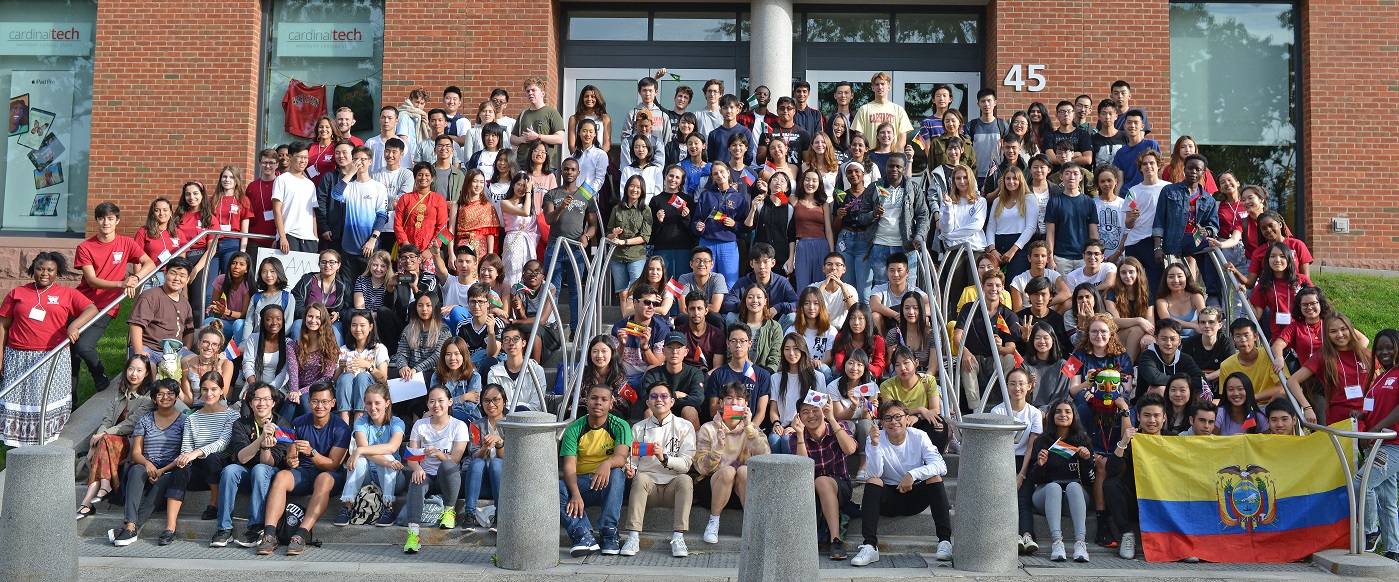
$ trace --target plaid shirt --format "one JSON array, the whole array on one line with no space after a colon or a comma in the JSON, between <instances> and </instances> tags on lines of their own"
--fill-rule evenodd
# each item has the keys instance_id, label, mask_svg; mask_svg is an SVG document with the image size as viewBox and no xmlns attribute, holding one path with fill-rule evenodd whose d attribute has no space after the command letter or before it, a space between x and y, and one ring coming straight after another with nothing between
<instances>
[{"instance_id":1,"label":"plaid shirt","mask_svg":"<svg viewBox=\"0 0 1399 582\"><path fill-rule=\"evenodd\" d=\"M849 474L845 461L846 455L840 447L836 434L836 427L828 425L827 430L823 437L816 441L805 431L800 435L805 441L807 456L815 462L815 476L819 477L824 476L840 479L849 480ZM837 421L839 425L849 432L849 424L844 421ZM792 441L792 450L795 451L795 441ZM796 439L796 434L789 438Z\"/></svg>"}]
</instances>

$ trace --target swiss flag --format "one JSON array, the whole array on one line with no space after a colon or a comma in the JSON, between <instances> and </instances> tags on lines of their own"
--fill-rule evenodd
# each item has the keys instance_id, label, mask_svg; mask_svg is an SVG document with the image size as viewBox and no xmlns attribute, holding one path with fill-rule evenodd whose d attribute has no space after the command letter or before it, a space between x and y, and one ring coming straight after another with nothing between
<instances>
[{"instance_id":1,"label":"swiss flag","mask_svg":"<svg viewBox=\"0 0 1399 582\"><path fill-rule=\"evenodd\" d=\"M1074 377L1081 368L1083 364L1076 356L1071 356L1061 369L1061 374L1067 377Z\"/></svg>"}]
</instances>

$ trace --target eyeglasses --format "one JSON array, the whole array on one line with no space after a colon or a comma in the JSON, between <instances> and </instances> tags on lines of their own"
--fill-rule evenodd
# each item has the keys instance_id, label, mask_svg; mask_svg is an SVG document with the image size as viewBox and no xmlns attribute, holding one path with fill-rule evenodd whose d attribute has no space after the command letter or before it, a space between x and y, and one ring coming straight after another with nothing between
<instances>
[{"instance_id":1,"label":"eyeglasses","mask_svg":"<svg viewBox=\"0 0 1399 582\"><path fill-rule=\"evenodd\" d=\"M661 401L672 399L671 398L670 394L666 393L653 393L648 396L648 400Z\"/></svg>"},{"instance_id":2,"label":"eyeglasses","mask_svg":"<svg viewBox=\"0 0 1399 582\"><path fill-rule=\"evenodd\" d=\"M492 398L488 398L481 401L484 404L498 404L503 402L505 400L501 397L496 397Z\"/></svg>"},{"instance_id":3,"label":"eyeglasses","mask_svg":"<svg viewBox=\"0 0 1399 582\"><path fill-rule=\"evenodd\" d=\"M255 397L250 399L250 402L256 403L261 402L272 402L275 400L271 397Z\"/></svg>"},{"instance_id":4,"label":"eyeglasses","mask_svg":"<svg viewBox=\"0 0 1399 582\"><path fill-rule=\"evenodd\" d=\"M522 337L512 336L511 337L507 337L500 339L501 343L506 344L510 344L522 342L524 341Z\"/></svg>"},{"instance_id":5,"label":"eyeglasses","mask_svg":"<svg viewBox=\"0 0 1399 582\"><path fill-rule=\"evenodd\" d=\"M314 399L309 401L310 406L331 406L335 403L334 399Z\"/></svg>"},{"instance_id":6,"label":"eyeglasses","mask_svg":"<svg viewBox=\"0 0 1399 582\"><path fill-rule=\"evenodd\" d=\"M176 394L171 392L166 391L164 392L160 392L155 395L155 398L172 398L176 397Z\"/></svg>"},{"instance_id":7,"label":"eyeglasses","mask_svg":"<svg viewBox=\"0 0 1399 582\"><path fill-rule=\"evenodd\" d=\"M904 414L895 414L893 415L888 415L884 416L881 420L886 423L896 423L901 422L908 416Z\"/></svg>"},{"instance_id":8,"label":"eyeglasses","mask_svg":"<svg viewBox=\"0 0 1399 582\"><path fill-rule=\"evenodd\" d=\"M321 265L331 265L340 264L340 261L336 260L323 260L318 263Z\"/></svg>"}]
</instances>

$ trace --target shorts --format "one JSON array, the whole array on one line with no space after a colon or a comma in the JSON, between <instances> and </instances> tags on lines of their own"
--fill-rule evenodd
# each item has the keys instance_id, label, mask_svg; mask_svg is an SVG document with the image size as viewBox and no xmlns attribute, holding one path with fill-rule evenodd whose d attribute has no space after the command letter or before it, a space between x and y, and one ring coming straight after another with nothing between
<instances>
[{"instance_id":1,"label":"shorts","mask_svg":"<svg viewBox=\"0 0 1399 582\"><path fill-rule=\"evenodd\" d=\"M292 469L285 469L292 473L294 481L292 489L288 492L288 496L304 496L311 495L314 491L314 485L319 475L324 472L316 468L303 465ZM346 479L346 472L342 469L333 472L334 483L331 493L342 490Z\"/></svg>"}]
</instances>

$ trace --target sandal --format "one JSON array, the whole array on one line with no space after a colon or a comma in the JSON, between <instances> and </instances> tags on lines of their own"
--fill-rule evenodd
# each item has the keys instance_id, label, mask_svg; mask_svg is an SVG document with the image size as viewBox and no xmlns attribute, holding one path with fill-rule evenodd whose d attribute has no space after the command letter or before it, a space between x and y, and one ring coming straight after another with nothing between
<instances>
[{"instance_id":1,"label":"sandal","mask_svg":"<svg viewBox=\"0 0 1399 582\"><path fill-rule=\"evenodd\" d=\"M93 506L105 500L106 497L112 493L112 489L99 489L97 495L90 501Z\"/></svg>"},{"instance_id":2,"label":"sandal","mask_svg":"<svg viewBox=\"0 0 1399 582\"><path fill-rule=\"evenodd\" d=\"M93 504L84 504L79 506L76 512L76 519L80 520L88 516L95 514L95 508Z\"/></svg>"}]
</instances>

